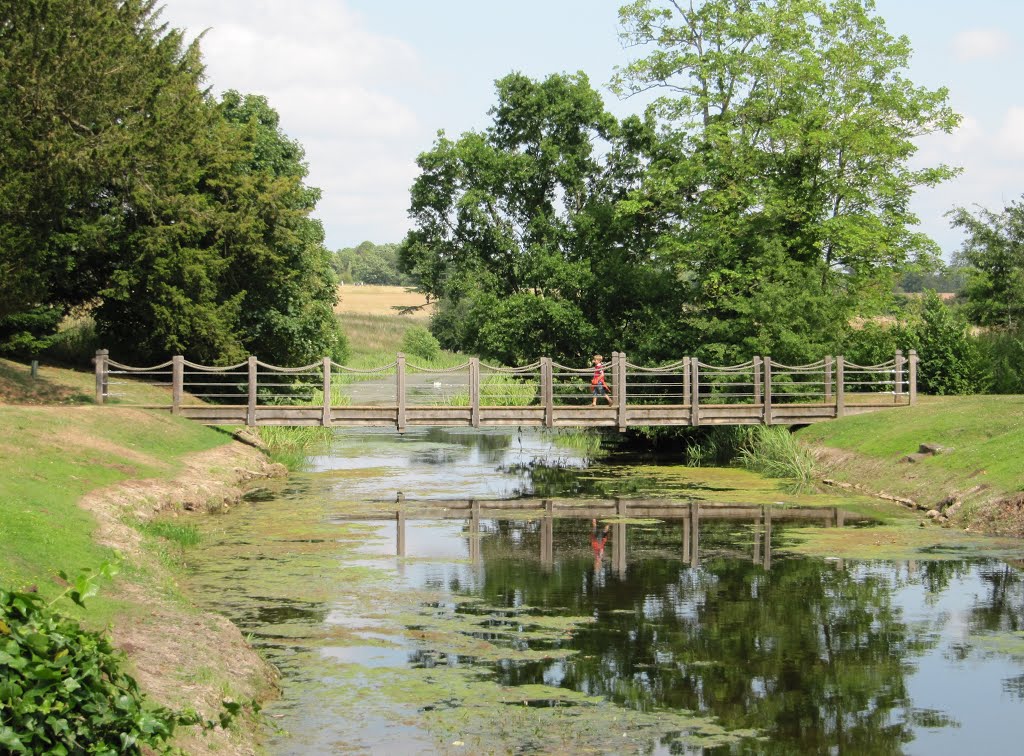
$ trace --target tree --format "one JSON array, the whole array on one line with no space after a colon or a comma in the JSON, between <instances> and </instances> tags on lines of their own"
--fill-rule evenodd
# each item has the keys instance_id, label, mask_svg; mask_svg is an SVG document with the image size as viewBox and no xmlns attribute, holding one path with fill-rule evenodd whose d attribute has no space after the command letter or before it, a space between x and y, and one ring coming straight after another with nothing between
<instances>
[{"instance_id":1,"label":"tree","mask_svg":"<svg viewBox=\"0 0 1024 756\"><path fill-rule=\"evenodd\" d=\"M964 292L968 301L968 313L974 323L1011 329L1024 323L1024 202L1011 202L1000 214L981 208L975 216L962 207L951 212L953 226L963 229L967 235L957 259L966 266L967 282Z\"/></svg>"},{"instance_id":2,"label":"tree","mask_svg":"<svg viewBox=\"0 0 1024 756\"><path fill-rule=\"evenodd\" d=\"M0 348L39 346L69 307L93 300L111 275L130 225L133 189L150 198L161 189L159 175L182 138L178 127L191 131L189 118L201 74L197 45L184 46L181 35L159 24L155 0L29 0L6 4L0 23L0 238ZM172 105L171 99L185 93L185 99Z\"/></svg>"},{"instance_id":3,"label":"tree","mask_svg":"<svg viewBox=\"0 0 1024 756\"><path fill-rule=\"evenodd\" d=\"M453 141L441 133L433 149L418 156L421 173L412 187L411 215L415 226L400 246L401 265L417 279L420 289L438 301L439 311L431 326L443 345L513 362L529 361L543 354L576 362L592 351L625 342L630 325L645 317L650 323L679 302L668 270L648 252L649 226L618 217L614 207L637 183L642 167L639 147L654 136L649 124L634 118L620 123L606 111L600 96L582 73L551 76L540 82L514 73L496 82L498 101L490 112L494 122L484 132L470 132Z\"/></svg>"},{"instance_id":4,"label":"tree","mask_svg":"<svg viewBox=\"0 0 1024 756\"><path fill-rule=\"evenodd\" d=\"M336 292L320 225L309 216L320 194L302 184L306 174L301 147L279 132L276 115L265 100L229 93L221 104L208 97L198 42L185 46L181 32L161 24L155 0L30 0L14 4L0 21L0 241L0 350L34 350L44 344L68 309L83 305L93 310L101 337L123 359L163 360L172 352L203 361L236 361L249 351L282 363L306 362L341 349L340 335L332 311Z\"/></svg>"},{"instance_id":5,"label":"tree","mask_svg":"<svg viewBox=\"0 0 1024 756\"><path fill-rule=\"evenodd\" d=\"M916 230L909 202L916 187L938 184L956 173L946 165L911 170L907 161L915 153L914 138L933 131L951 131L959 119L946 105L947 91L918 88L902 76L911 52L907 38L888 35L870 0L708 0L692 3L639 0L620 9L625 42L649 52L619 70L613 83L618 93L663 92L650 108L663 124L663 157L653 160L643 185L622 208L638 216L657 214L671 226L656 246L674 265L690 300L681 323L711 358L747 359L752 352L771 353L786 361L818 357L841 338L851 315L866 301L891 291L894 276L909 261L936 255L937 245Z\"/></svg>"}]
</instances>

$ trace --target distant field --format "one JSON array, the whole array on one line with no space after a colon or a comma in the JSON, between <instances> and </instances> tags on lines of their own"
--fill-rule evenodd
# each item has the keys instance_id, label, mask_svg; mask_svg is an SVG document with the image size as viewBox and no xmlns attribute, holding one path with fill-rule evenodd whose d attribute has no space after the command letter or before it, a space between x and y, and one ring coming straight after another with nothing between
<instances>
[{"instance_id":1,"label":"distant field","mask_svg":"<svg viewBox=\"0 0 1024 756\"><path fill-rule=\"evenodd\" d=\"M392 315L399 313L393 308L426 305L426 298L421 294L409 291L405 288L397 286L357 285L345 285L338 287L339 303L334 310L339 313L351 314ZM426 306L410 315L413 317L426 319L431 313L432 307Z\"/></svg>"}]
</instances>

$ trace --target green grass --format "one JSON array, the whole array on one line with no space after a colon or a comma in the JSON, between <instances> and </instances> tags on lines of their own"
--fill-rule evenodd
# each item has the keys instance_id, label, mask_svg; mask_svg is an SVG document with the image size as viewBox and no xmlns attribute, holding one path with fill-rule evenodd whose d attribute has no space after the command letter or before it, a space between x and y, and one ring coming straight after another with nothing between
<instances>
[{"instance_id":1,"label":"green grass","mask_svg":"<svg viewBox=\"0 0 1024 756\"><path fill-rule=\"evenodd\" d=\"M177 460L183 454L212 448L227 442L228 437L212 429L166 415L112 407L34 407L0 406L0 425L6 432L0 442L0 464L5 472L0 478L0 569L0 585L17 588L33 585L46 597L53 597L63 589L55 574L61 569L70 574L115 558L111 550L94 542L95 520L77 503L85 493L131 478L171 478L182 468ZM109 616L116 601L101 595L90 604L90 619L102 624Z\"/></svg>"},{"instance_id":2,"label":"green grass","mask_svg":"<svg viewBox=\"0 0 1024 756\"><path fill-rule=\"evenodd\" d=\"M1010 494L1024 489L1024 396L968 396L964 397L922 397L915 406L862 415L811 426L799 432L798 437L803 441L851 451L868 458L888 462L897 462L902 457L918 451L920 443L935 443L951 448L950 452L923 459L914 465L901 464L904 477L909 473L943 482L957 480L972 481L966 485L986 484Z\"/></svg>"},{"instance_id":3,"label":"green grass","mask_svg":"<svg viewBox=\"0 0 1024 756\"><path fill-rule=\"evenodd\" d=\"M154 520L138 523L137 528L145 535L166 540L183 548L197 546L201 540L198 528L194 524L180 523L169 520Z\"/></svg>"},{"instance_id":4,"label":"green grass","mask_svg":"<svg viewBox=\"0 0 1024 756\"><path fill-rule=\"evenodd\" d=\"M361 370L377 368L394 362L397 354L403 350L402 344L406 333L411 327L425 327L425 322L400 315L342 314L338 316L349 342L350 354L345 366ZM419 366L434 369L443 369L464 363L469 359L465 355L444 351L436 360L426 360L407 354L407 361Z\"/></svg>"}]
</instances>

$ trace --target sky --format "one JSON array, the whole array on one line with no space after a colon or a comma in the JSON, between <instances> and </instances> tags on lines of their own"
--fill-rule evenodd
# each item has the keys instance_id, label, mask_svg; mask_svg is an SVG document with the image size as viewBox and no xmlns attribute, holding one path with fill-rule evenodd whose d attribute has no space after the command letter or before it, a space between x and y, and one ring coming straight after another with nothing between
<instances>
[{"instance_id":1,"label":"sky","mask_svg":"<svg viewBox=\"0 0 1024 756\"><path fill-rule=\"evenodd\" d=\"M518 0L514 3L479 0L164 0L163 20L193 39L200 34L208 85L216 95L228 89L266 96L281 118L281 130L304 146L309 169L307 183L323 192L316 214L324 224L327 248L335 250L368 240L377 243L399 242L409 229L409 189L417 174L416 156L431 148L440 129L451 137L487 126L495 80L515 70L539 79L552 73L584 71L604 96L608 109L619 117L642 111L644 102L618 98L606 89L615 69L630 60L618 37L618 9L625 0ZM999 210L1024 196L1024 1L1018 0L875 0L891 34L909 36L915 53L906 74L916 85L949 88L949 102L964 118L956 133L922 137L914 165L946 163L963 168L959 177L937 188L920 190L913 204L923 230L939 243L947 259L961 245L962 233L950 227L945 213L955 206Z\"/></svg>"}]
</instances>

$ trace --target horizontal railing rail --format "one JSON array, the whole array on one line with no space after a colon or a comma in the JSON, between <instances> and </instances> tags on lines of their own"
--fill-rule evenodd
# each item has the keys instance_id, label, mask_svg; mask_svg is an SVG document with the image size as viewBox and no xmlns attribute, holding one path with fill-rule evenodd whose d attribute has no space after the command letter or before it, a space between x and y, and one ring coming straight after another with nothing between
<instances>
[{"instance_id":1,"label":"horizontal railing rail","mask_svg":"<svg viewBox=\"0 0 1024 756\"><path fill-rule=\"evenodd\" d=\"M474 357L451 367L436 368L411 362L400 352L392 363L364 370L341 365L328 358L302 366L276 366L252 356L242 363L220 366L201 365L179 355L159 364L139 368L113 360L105 349L96 353L96 401L166 410L211 424L280 425L393 425L403 431L407 425L516 425L629 427L633 426L731 424L803 424L861 412L912 404L916 399L917 353L897 351L893 359L876 365L859 365L831 356L810 364L788 365L762 355L742 364L717 366L689 356L660 366L646 366L630 363L624 353L614 352L605 369L606 390L601 397L591 384L594 368L566 366L546 357L526 366L512 367L488 364Z\"/></svg>"}]
</instances>

